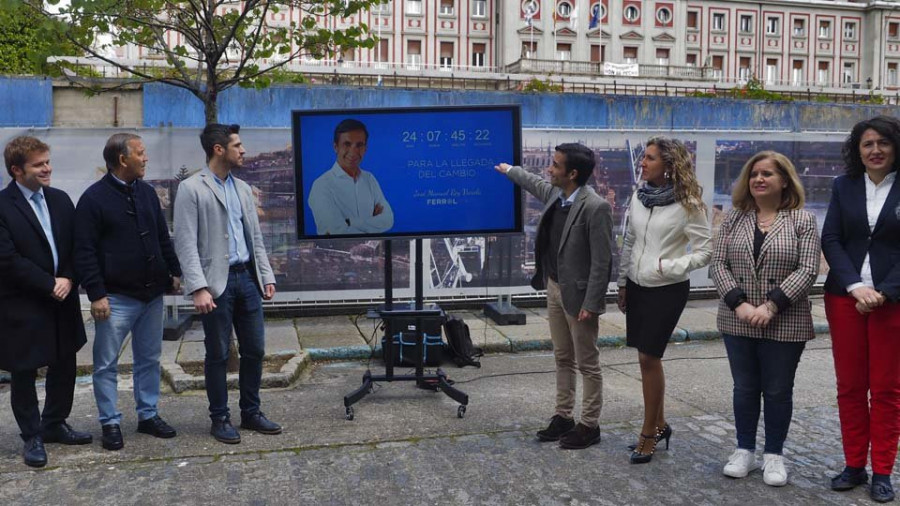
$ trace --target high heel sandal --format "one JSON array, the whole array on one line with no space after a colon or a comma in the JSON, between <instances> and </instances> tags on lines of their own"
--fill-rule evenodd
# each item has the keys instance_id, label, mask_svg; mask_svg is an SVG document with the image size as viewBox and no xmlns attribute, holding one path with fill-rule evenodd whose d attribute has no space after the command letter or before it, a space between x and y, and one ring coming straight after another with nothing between
<instances>
[{"instance_id":1,"label":"high heel sandal","mask_svg":"<svg viewBox=\"0 0 900 506\"><path fill-rule=\"evenodd\" d=\"M664 439L666 442L666 450L670 449L669 448L669 442L672 435L672 430L669 424L667 422L662 429L656 428L655 438L657 443L658 443ZM637 444L632 444L628 446L629 451L633 451L637 448Z\"/></svg>"},{"instance_id":2,"label":"high heel sandal","mask_svg":"<svg viewBox=\"0 0 900 506\"><path fill-rule=\"evenodd\" d=\"M638 464L649 463L652 459L653 455L655 452L657 442L656 435L648 435L640 434L639 442L630 457L630 464ZM645 448L648 444L651 445L649 453L644 453Z\"/></svg>"},{"instance_id":3,"label":"high heel sandal","mask_svg":"<svg viewBox=\"0 0 900 506\"><path fill-rule=\"evenodd\" d=\"M663 440L667 441L666 442L666 450L670 449L669 448L670 439L672 435L672 430L669 424L667 422L662 429L657 428L657 431L655 437L657 443Z\"/></svg>"}]
</instances>

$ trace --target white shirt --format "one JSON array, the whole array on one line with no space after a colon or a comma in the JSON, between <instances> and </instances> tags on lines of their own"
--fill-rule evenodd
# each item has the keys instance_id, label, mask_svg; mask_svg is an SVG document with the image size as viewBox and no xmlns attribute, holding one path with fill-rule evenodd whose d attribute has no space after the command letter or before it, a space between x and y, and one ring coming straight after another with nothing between
<instances>
[{"instance_id":1,"label":"white shirt","mask_svg":"<svg viewBox=\"0 0 900 506\"><path fill-rule=\"evenodd\" d=\"M384 232L393 227L394 219L392 210L374 176L369 172L361 170L356 180L350 176L335 162L332 168L315 180L309 193L308 204L312 211L318 235L330 235L376 233ZM376 205L381 205L382 209L380 214L372 216Z\"/></svg>"},{"instance_id":2,"label":"white shirt","mask_svg":"<svg viewBox=\"0 0 900 506\"><path fill-rule=\"evenodd\" d=\"M873 231L876 223L888 196L896 177L896 170L887 175L880 183L876 185L867 174L864 178L866 194L866 202L867 218L870 231ZM864 259L860 272L861 282L853 283L846 288L848 293L855 289L863 286L874 287L874 282L872 276L869 253L867 253Z\"/></svg>"}]
</instances>

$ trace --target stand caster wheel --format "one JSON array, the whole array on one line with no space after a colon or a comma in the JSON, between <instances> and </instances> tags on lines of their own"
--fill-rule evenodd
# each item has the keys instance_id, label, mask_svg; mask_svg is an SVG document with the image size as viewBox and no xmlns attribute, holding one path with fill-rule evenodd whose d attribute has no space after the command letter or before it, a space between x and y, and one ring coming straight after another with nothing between
<instances>
[{"instance_id":1,"label":"stand caster wheel","mask_svg":"<svg viewBox=\"0 0 900 506\"><path fill-rule=\"evenodd\" d=\"M354 418L354 411L352 407L347 407L346 410L345 419L351 422Z\"/></svg>"},{"instance_id":2,"label":"stand caster wheel","mask_svg":"<svg viewBox=\"0 0 900 506\"><path fill-rule=\"evenodd\" d=\"M457 417L461 419L462 418L464 418L466 411L466 406L461 404L458 408L457 413Z\"/></svg>"}]
</instances>

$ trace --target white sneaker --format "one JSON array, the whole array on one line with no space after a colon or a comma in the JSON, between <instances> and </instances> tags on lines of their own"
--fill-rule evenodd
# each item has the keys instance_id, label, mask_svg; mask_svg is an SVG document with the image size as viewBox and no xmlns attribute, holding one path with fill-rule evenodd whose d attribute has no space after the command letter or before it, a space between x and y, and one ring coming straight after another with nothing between
<instances>
[{"instance_id":1,"label":"white sneaker","mask_svg":"<svg viewBox=\"0 0 900 506\"><path fill-rule=\"evenodd\" d=\"M788 480L788 474L784 465L784 460L782 455L765 453L763 457L763 463L762 465L764 482L768 485L778 487L786 485Z\"/></svg>"},{"instance_id":2,"label":"white sneaker","mask_svg":"<svg viewBox=\"0 0 900 506\"><path fill-rule=\"evenodd\" d=\"M752 471L759 467L754 453L747 450L738 448L729 458L728 462L723 469L723 474L730 477L737 478L741 478L745 477Z\"/></svg>"}]
</instances>

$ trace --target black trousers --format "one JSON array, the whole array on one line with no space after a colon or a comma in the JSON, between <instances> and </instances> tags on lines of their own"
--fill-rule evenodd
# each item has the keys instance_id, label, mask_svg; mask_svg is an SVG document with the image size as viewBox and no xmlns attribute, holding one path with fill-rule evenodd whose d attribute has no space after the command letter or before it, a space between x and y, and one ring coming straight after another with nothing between
<instances>
[{"instance_id":1,"label":"black trousers","mask_svg":"<svg viewBox=\"0 0 900 506\"><path fill-rule=\"evenodd\" d=\"M39 406L35 381L37 376L37 370L26 370L11 373L11 400L12 410L21 432L21 437L26 441L41 433L43 429L64 422L69 416L73 403L76 367L76 358L74 353L69 356L48 367L46 378L46 397L43 412L39 411Z\"/></svg>"}]
</instances>

